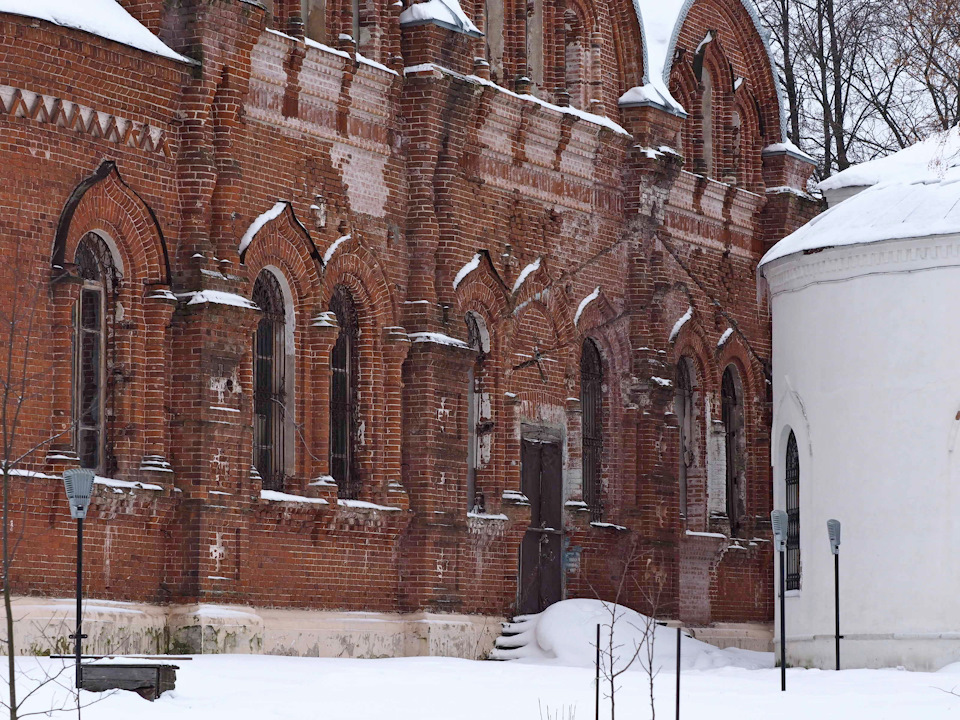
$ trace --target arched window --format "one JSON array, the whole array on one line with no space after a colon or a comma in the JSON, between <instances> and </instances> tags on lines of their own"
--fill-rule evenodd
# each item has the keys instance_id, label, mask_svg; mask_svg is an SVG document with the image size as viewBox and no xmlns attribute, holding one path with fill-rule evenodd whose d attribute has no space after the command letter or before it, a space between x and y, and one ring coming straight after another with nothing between
<instances>
[{"instance_id":1,"label":"arched window","mask_svg":"<svg viewBox=\"0 0 960 720\"><path fill-rule=\"evenodd\" d=\"M355 464L358 368L357 346L358 334L358 319L355 305L349 290L342 286L337 286L330 301L330 310L335 313L339 327L339 333L331 355L330 426L330 473L338 484L339 498L356 499L360 491L360 479Z\"/></svg>"},{"instance_id":2,"label":"arched window","mask_svg":"<svg viewBox=\"0 0 960 720\"><path fill-rule=\"evenodd\" d=\"M253 358L254 386L254 464L262 480L264 490L283 490L286 474L285 451L286 399L286 315L283 293L277 276L269 270L262 270L258 276L254 286L252 300L260 309L261 314L254 338Z\"/></svg>"},{"instance_id":3,"label":"arched window","mask_svg":"<svg viewBox=\"0 0 960 720\"><path fill-rule=\"evenodd\" d=\"M485 512L485 496L477 481L477 471L489 461L490 447L493 424L491 416L490 393L486 386L485 361L490 349L489 335L482 318L472 312L467 312L466 319L469 346L476 354L476 359L469 369L467 393L468 403L468 416L467 489L466 493L468 512Z\"/></svg>"},{"instance_id":4,"label":"arched window","mask_svg":"<svg viewBox=\"0 0 960 720\"><path fill-rule=\"evenodd\" d=\"M75 310L74 419L76 450L81 466L99 472L109 472L106 419L108 402L106 376L107 356L111 350L111 342L109 322L112 318L112 300L119 278L110 248L98 234L90 232L80 240L75 256L75 263L83 283Z\"/></svg>"},{"instance_id":5,"label":"arched window","mask_svg":"<svg viewBox=\"0 0 960 720\"><path fill-rule=\"evenodd\" d=\"M687 513L687 500L688 496L687 479L688 472L695 462L694 440L695 424L694 377L693 365L689 358L681 358L677 368L675 405L675 412L678 420L679 436L679 465L678 469L679 491L679 506L680 514L685 517Z\"/></svg>"},{"instance_id":6,"label":"arched window","mask_svg":"<svg viewBox=\"0 0 960 720\"><path fill-rule=\"evenodd\" d=\"M786 509L788 520L788 526L786 548L786 590L799 590L801 569L800 560L800 526L799 493L800 472L798 448L795 433L791 431L788 438L785 461L785 489Z\"/></svg>"},{"instance_id":7,"label":"arched window","mask_svg":"<svg viewBox=\"0 0 960 720\"><path fill-rule=\"evenodd\" d=\"M581 357L582 460L583 470L583 498L590 509L593 521L599 521L602 517L603 507L601 489L601 481L603 434L602 420L603 408L603 373L601 357L595 342L588 338L583 343Z\"/></svg>"},{"instance_id":8,"label":"arched window","mask_svg":"<svg viewBox=\"0 0 960 720\"><path fill-rule=\"evenodd\" d=\"M564 59L563 88L569 100L569 104L577 108L584 108L586 103L586 91L588 70L587 63L588 55L584 24L577 10L568 3L563 17L564 23Z\"/></svg>"},{"instance_id":9,"label":"arched window","mask_svg":"<svg viewBox=\"0 0 960 720\"><path fill-rule=\"evenodd\" d=\"M320 42L326 42L326 0L301 0L301 14L304 27L304 35L308 38Z\"/></svg>"},{"instance_id":10,"label":"arched window","mask_svg":"<svg viewBox=\"0 0 960 720\"><path fill-rule=\"evenodd\" d=\"M701 127L703 154L703 163L705 172L708 177L713 177L715 173L713 129L714 91L712 76L708 68L703 66L701 77L702 94L701 99Z\"/></svg>"},{"instance_id":11,"label":"arched window","mask_svg":"<svg viewBox=\"0 0 960 720\"><path fill-rule=\"evenodd\" d=\"M725 434L726 510L732 536L737 536L742 514L742 503L741 494L745 468L744 453L744 422L741 386L738 371L731 365L724 370L721 389L722 417Z\"/></svg>"}]
</instances>

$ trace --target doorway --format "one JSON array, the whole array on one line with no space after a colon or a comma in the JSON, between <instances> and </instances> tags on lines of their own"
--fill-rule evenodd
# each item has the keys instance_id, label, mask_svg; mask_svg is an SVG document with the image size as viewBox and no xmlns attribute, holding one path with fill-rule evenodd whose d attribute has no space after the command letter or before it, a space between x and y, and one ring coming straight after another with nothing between
<instances>
[{"instance_id":1,"label":"doorway","mask_svg":"<svg viewBox=\"0 0 960 720\"><path fill-rule=\"evenodd\" d=\"M520 556L520 571L519 614L539 613L550 605L562 599L562 561L563 539L562 496L562 458L559 432L544 428L535 428L523 433L521 449L521 487L531 505L531 521L522 541Z\"/></svg>"}]
</instances>

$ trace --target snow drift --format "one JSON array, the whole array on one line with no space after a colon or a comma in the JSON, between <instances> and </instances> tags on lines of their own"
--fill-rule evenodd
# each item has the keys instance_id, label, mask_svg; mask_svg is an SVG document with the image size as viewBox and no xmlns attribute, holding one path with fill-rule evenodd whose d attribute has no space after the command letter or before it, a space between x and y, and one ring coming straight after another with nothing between
<instances>
[{"instance_id":1,"label":"snow drift","mask_svg":"<svg viewBox=\"0 0 960 720\"><path fill-rule=\"evenodd\" d=\"M601 652L609 648L611 618L615 616L613 635L616 670L628 662L635 649L643 643L648 618L624 606L592 599L573 599L554 604L541 613L516 617L515 622L505 624L505 630L517 634L499 638L491 655L493 659L577 667L593 667L596 653L596 625L601 625ZM705 670L728 667L758 669L774 667L774 654L743 650L735 648L720 649L683 634L681 642L681 669ZM654 670L673 671L676 666L676 629L655 625L654 634ZM630 670L643 670L640 660L646 658L645 648Z\"/></svg>"}]
</instances>

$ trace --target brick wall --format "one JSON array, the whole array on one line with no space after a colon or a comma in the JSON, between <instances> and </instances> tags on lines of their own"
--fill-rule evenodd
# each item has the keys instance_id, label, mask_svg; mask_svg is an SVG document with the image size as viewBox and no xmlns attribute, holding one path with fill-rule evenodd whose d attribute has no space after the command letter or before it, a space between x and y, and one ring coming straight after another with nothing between
<instances>
[{"instance_id":1,"label":"brick wall","mask_svg":"<svg viewBox=\"0 0 960 720\"><path fill-rule=\"evenodd\" d=\"M611 32L591 35L593 110L621 124L623 133L485 83L484 41L429 24L400 28L395 9L377 9L378 33L365 62L348 42L337 50L300 40L294 9L279 2L272 20L257 5L231 0L171 3L129 1L127 10L198 65L163 59L77 31L0 15L3 36L18 38L0 54L2 177L0 247L15 282L0 284L3 305L14 303L14 287L38 287L30 384L18 449L45 443L22 466L39 475L17 484L13 509L21 536L14 581L21 593L67 596L73 587L73 530L56 476L77 462L71 433L74 306L82 283L72 262L78 241L90 230L105 235L123 270L111 312L107 421L113 484L98 484L88 537L88 592L99 597L172 603L197 601L327 609L418 610L509 615L517 604L517 554L531 514L521 491L521 426L550 426L563 442L565 595L611 597L693 623L769 620L772 616L769 535L769 316L753 276L761 252L816 210L799 192L765 193L767 188L802 188L810 168L787 153L760 153L780 138L776 94L763 45L739 3L707 0L695 3L680 32L672 86L690 113L686 119L652 108L617 109L619 94L642 81L640 31L630 3L579 8ZM282 279L290 295L292 392L284 409L290 456L284 491L313 502L265 500L253 465L252 339L259 313L244 302L265 267ZM329 301L338 287L348 288L357 306L359 379L355 459L362 482L358 502L339 502L329 475L330 354L339 332ZM603 526L592 525L582 501L580 349L588 337L600 348L604 376ZM736 542L718 501L721 375L731 363L739 371L744 412L743 522ZM682 357L696 367L698 438L685 518L678 509L678 435L672 383ZM694 50L709 29L715 34L702 61L737 78L714 90L716 179L693 173L704 168ZM486 513L467 515L468 370L478 368L490 425L475 476ZM547 2L542 100L562 100L559 35L564 6ZM525 50L515 2L505 3L504 84L524 92ZM490 339L482 361L467 344L467 312L481 319ZM328 3L328 29L344 22L336 3ZM274 218L248 231L279 200L287 203ZM671 338L671 329L690 308L691 318Z\"/></svg>"}]
</instances>

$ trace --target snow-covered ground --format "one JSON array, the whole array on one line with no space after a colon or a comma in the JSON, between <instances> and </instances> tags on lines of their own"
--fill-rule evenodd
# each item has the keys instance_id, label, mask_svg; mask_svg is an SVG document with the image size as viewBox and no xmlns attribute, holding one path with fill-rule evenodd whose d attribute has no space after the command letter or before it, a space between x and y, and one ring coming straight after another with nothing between
<instances>
[{"instance_id":1,"label":"snow-covered ground","mask_svg":"<svg viewBox=\"0 0 960 720\"><path fill-rule=\"evenodd\" d=\"M651 635L645 618L631 610L590 600L567 600L510 625L516 635L500 643L499 655L515 660L482 662L449 658L333 659L243 655L205 655L179 661L177 687L152 704L132 693L80 694L86 720L160 720L265 720L269 718L343 720L587 720L594 717L594 663L597 624L601 625L601 650L609 647L610 618L615 616L614 655L623 661ZM960 662L935 673L913 673L894 669L830 671L788 669L786 694L780 691L780 672L773 668L773 654L735 650L721 650L687 637L682 640L681 717L740 720L747 718L873 720L915 718L936 720L960 716L960 679ZM76 705L72 692L73 668L67 661L44 658L18 658L21 697L36 685L36 679L58 675L58 683L46 683L29 701L25 713ZM659 668L654 690L657 715L662 718L675 717L675 630L656 627L654 667ZM617 678L616 716L636 720L650 717L649 678L639 661ZM601 718L610 719L607 681L601 680ZM57 712L52 717L69 717L70 712Z\"/></svg>"},{"instance_id":2,"label":"snow-covered ground","mask_svg":"<svg viewBox=\"0 0 960 720\"><path fill-rule=\"evenodd\" d=\"M593 719L593 672L585 668L515 662L482 662L443 658L361 660L225 655L206 655L181 663L176 690L151 703L130 692L115 692L83 710L85 720L170 720L267 720L273 718L327 720L537 720L573 707L579 720ZM916 673L893 670L851 670L838 672L792 669L787 672L788 692L780 693L778 670L727 668L682 673L682 717L738 720L775 717L779 720L943 719L960 717L960 698L947 693L955 687L960 693L960 665L935 673ZM622 687L616 697L617 717L635 720L649 717L646 677L641 671L621 675ZM656 680L657 715L661 718L674 718L674 674L665 669ZM47 691L31 698L29 710L51 706ZM20 660L21 668L36 670L38 660L27 658ZM72 673L68 669L61 680L71 685ZM98 696L83 692L84 703ZM609 718L609 709L601 710L601 717ZM47 666L59 661L41 660ZM72 716L58 712L54 717Z\"/></svg>"}]
</instances>

